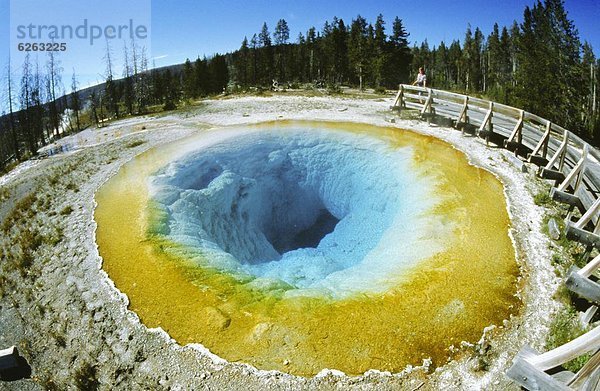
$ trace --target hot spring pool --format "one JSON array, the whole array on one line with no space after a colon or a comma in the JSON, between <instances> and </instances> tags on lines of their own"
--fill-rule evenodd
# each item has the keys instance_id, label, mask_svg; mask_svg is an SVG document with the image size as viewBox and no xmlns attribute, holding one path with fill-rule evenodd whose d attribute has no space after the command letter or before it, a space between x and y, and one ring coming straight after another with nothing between
<instances>
[{"instance_id":1,"label":"hot spring pool","mask_svg":"<svg viewBox=\"0 0 600 391\"><path fill-rule=\"evenodd\" d=\"M439 140L406 131L362 125L280 121L261 125L212 130L145 153L128 163L97 192L97 239L105 270L130 300L130 307L148 327L161 327L180 343L200 343L227 360L307 376L327 367L358 375L371 368L395 372L431 356L435 365L445 362L450 345L479 339L485 326L502 321L514 312L517 268L508 231L509 223L502 186L492 174L469 165L464 155Z\"/></svg>"}]
</instances>

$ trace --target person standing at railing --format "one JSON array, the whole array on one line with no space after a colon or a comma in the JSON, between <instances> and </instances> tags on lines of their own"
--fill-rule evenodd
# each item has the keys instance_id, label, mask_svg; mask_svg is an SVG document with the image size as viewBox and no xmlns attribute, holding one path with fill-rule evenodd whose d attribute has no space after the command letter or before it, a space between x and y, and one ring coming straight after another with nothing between
<instances>
[{"instance_id":1,"label":"person standing at railing","mask_svg":"<svg viewBox=\"0 0 600 391\"><path fill-rule=\"evenodd\" d=\"M420 67L419 70L419 74L418 72L417 78L413 84L414 85L416 85L420 87L426 87L427 85L427 80L425 72L423 67Z\"/></svg>"}]
</instances>

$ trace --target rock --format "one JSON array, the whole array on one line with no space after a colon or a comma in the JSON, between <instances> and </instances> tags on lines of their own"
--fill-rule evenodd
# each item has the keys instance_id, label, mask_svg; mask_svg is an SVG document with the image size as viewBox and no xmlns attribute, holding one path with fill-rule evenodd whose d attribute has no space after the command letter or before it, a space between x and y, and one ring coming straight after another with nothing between
<instances>
[{"instance_id":1,"label":"rock","mask_svg":"<svg viewBox=\"0 0 600 391\"><path fill-rule=\"evenodd\" d=\"M561 233L560 234L560 229L557 222L554 218L551 218L548 222L548 228L549 236L554 240L556 240L560 239Z\"/></svg>"},{"instance_id":2,"label":"rock","mask_svg":"<svg viewBox=\"0 0 600 391\"><path fill-rule=\"evenodd\" d=\"M218 330L223 330L230 326L231 320L228 316L218 309L213 307L206 307L203 312L204 317L209 327Z\"/></svg>"},{"instance_id":3,"label":"rock","mask_svg":"<svg viewBox=\"0 0 600 391\"><path fill-rule=\"evenodd\" d=\"M272 324L268 323L259 323L253 328L252 332L249 337L249 341L254 343L258 342L264 338L267 337L273 326Z\"/></svg>"}]
</instances>

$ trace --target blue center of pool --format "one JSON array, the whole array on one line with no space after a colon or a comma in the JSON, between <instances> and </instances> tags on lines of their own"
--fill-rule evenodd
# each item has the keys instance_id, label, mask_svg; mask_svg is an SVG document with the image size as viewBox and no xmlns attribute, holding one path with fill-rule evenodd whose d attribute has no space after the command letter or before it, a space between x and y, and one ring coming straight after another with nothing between
<instances>
[{"instance_id":1,"label":"blue center of pool","mask_svg":"<svg viewBox=\"0 0 600 391\"><path fill-rule=\"evenodd\" d=\"M162 234L190 251L188 257L196 259L201 266L215 268L235 275L250 276L258 288L283 283L298 291L323 290L335 297L363 291L383 291L399 278L403 271L442 248L441 241L430 238L435 222L430 210L436 203L432 178L415 169L412 149L394 146L384 139L349 132L303 128L251 131L241 129L224 131L222 138L198 146L157 172L151 179L151 197L167 215Z\"/></svg>"}]
</instances>

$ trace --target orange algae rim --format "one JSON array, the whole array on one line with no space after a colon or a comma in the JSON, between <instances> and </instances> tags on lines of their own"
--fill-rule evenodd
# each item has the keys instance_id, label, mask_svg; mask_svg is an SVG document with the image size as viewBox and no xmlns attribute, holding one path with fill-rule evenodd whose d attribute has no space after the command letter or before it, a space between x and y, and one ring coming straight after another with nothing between
<instances>
[{"instance_id":1,"label":"orange algae rim","mask_svg":"<svg viewBox=\"0 0 600 391\"><path fill-rule=\"evenodd\" d=\"M274 369L302 376L313 376L324 368L338 369L350 375L358 375L370 369L398 372L408 364L419 365L423 359L431 357L435 366L444 364L449 354L448 347L464 341L476 342L480 337L484 327L501 322L517 310L516 279L518 273L513 246L508 234L509 221L502 185L491 173L469 164L465 155L436 138L398 129L359 124L286 121L278 121L248 127L268 130L280 127L304 126L367 134L385 139L393 147L410 146L414 151L414 168L423 174L436 176L436 191L443 201L430 212L456 225L445 250L415 266L409 278L384 294L359 296L339 301L317 298L283 299L274 291L269 294L247 289L232 277L214 270L197 268L185 260L182 249L155 236L147 236L148 229L161 221L161 216L151 214L145 180L153 171L167 162L183 142L149 151L127 164L97 192L95 217L98 224L97 239L104 268L119 290L129 297L130 307L148 327L161 327L181 344L200 343L228 361L248 363L262 369ZM481 287L487 287L485 297L481 293Z\"/></svg>"}]
</instances>

